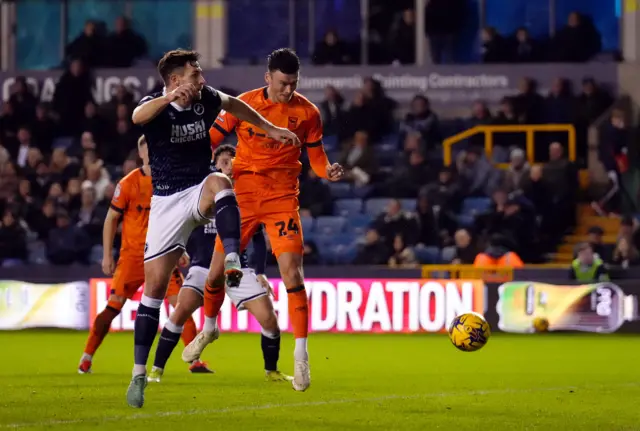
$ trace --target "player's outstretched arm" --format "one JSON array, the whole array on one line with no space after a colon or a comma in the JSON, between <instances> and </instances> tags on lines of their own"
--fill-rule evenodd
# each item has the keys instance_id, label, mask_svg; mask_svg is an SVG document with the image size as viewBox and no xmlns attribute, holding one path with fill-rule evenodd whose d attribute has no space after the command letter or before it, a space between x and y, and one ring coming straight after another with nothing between
<instances>
[{"instance_id":1,"label":"player's outstretched arm","mask_svg":"<svg viewBox=\"0 0 640 431\"><path fill-rule=\"evenodd\" d=\"M301 144L299 138L292 132L287 129L275 126L256 111L243 100L218 92L222 101L221 108L235 116L238 120L247 122L265 131L270 138L286 143L290 143L300 147Z\"/></svg>"},{"instance_id":2,"label":"player's outstretched arm","mask_svg":"<svg viewBox=\"0 0 640 431\"><path fill-rule=\"evenodd\" d=\"M137 125L143 125L150 122L156 117L171 103L175 101L181 101L187 105L194 97L198 92L193 84L186 84L179 87L163 96L155 98L148 96L142 99L133 112L132 117L132 122Z\"/></svg>"},{"instance_id":3,"label":"player's outstretched arm","mask_svg":"<svg viewBox=\"0 0 640 431\"><path fill-rule=\"evenodd\" d=\"M113 246L118 224L122 214L110 207L105 219L103 229L103 251L102 268L105 275L112 276L115 269L115 264L113 256Z\"/></svg>"}]
</instances>

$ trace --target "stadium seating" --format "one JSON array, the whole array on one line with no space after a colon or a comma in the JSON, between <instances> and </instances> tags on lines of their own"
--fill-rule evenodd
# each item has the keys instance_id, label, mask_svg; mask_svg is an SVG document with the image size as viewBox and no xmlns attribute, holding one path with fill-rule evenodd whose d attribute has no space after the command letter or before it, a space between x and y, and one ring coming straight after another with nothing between
<instances>
[{"instance_id":1,"label":"stadium seating","mask_svg":"<svg viewBox=\"0 0 640 431\"><path fill-rule=\"evenodd\" d=\"M369 214L374 217L385 211L391 199L387 198L374 198L372 199L368 199L365 203L365 213Z\"/></svg>"},{"instance_id":2,"label":"stadium seating","mask_svg":"<svg viewBox=\"0 0 640 431\"><path fill-rule=\"evenodd\" d=\"M345 231L347 224L346 218L338 216L320 216L316 220L315 232L320 235L325 236L337 236Z\"/></svg>"},{"instance_id":3,"label":"stadium seating","mask_svg":"<svg viewBox=\"0 0 640 431\"><path fill-rule=\"evenodd\" d=\"M334 212L338 215L346 217L349 217L356 214L360 214L362 211L363 203L361 199L355 198L349 199L339 199L334 202Z\"/></svg>"},{"instance_id":4,"label":"stadium seating","mask_svg":"<svg viewBox=\"0 0 640 431\"><path fill-rule=\"evenodd\" d=\"M351 184L340 182L330 182L329 187L331 192L331 196L336 199L350 198L353 194L352 192L352 188Z\"/></svg>"},{"instance_id":5,"label":"stadium seating","mask_svg":"<svg viewBox=\"0 0 640 431\"><path fill-rule=\"evenodd\" d=\"M483 213L489 210L492 202L490 198L480 197L478 198L467 198L463 201L462 206L461 215L475 215Z\"/></svg>"},{"instance_id":6,"label":"stadium seating","mask_svg":"<svg viewBox=\"0 0 640 431\"><path fill-rule=\"evenodd\" d=\"M422 264L437 264L441 262L441 253L439 247L416 247L414 250L417 260Z\"/></svg>"}]
</instances>

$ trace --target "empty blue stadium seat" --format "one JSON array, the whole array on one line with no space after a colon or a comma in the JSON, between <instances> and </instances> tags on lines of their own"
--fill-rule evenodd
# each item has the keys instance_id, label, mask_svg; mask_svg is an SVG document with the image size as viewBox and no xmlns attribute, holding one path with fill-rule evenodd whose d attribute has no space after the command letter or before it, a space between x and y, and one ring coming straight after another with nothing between
<instances>
[{"instance_id":1,"label":"empty blue stadium seat","mask_svg":"<svg viewBox=\"0 0 640 431\"><path fill-rule=\"evenodd\" d=\"M490 207L492 202L490 198L478 197L480 198L467 198L463 201L461 213L465 215L473 215L482 213L487 211Z\"/></svg>"},{"instance_id":2,"label":"empty blue stadium seat","mask_svg":"<svg viewBox=\"0 0 640 431\"><path fill-rule=\"evenodd\" d=\"M301 221L303 233L305 235L314 231L314 219L311 217L307 216L303 216L302 218L301 216Z\"/></svg>"},{"instance_id":3,"label":"empty blue stadium seat","mask_svg":"<svg viewBox=\"0 0 640 431\"><path fill-rule=\"evenodd\" d=\"M461 214L456 217L458 225L464 228L468 228L472 227L474 223L475 217L474 215L465 214Z\"/></svg>"},{"instance_id":4,"label":"empty blue stadium seat","mask_svg":"<svg viewBox=\"0 0 640 431\"><path fill-rule=\"evenodd\" d=\"M41 242L30 242L28 244L29 262L35 264L43 264L47 263L45 244Z\"/></svg>"},{"instance_id":5,"label":"empty blue stadium seat","mask_svg":"<svg viewBox=\"0 0 640 431\"><path fill-rule=\"evenodd\" d=\"M415 212L416 211L417 201L416 199L402 199L400 200L402 209L405 211Z\"/></svg>"},{"instance_id":6,"label":"empty blue stadium seat","mask_svg":"<svg viewBox=\"0 0 640 431\"><path fill-rule=\"evenodd\" d=\"M421 264L436 264L440 262L441 256L440 249L437 247L416 247L414 250L416 257Z\"/></svg>"},{"instance_id":7,"label":"empty blue stadium seat","mask_svg":"<svg viewBox=\"0 0 640 431\"><path fill-rule=\"evenodd\" d=\"M316 226L315 230L318 235L325 235L327 236L340 234L340 233L344 232L347 222L344 217L334 216L321 216L316 219Z\"/></svg>"},{"instance_id":8,"label":"empty blue stadium seat","mask_svg":"<svg viewBox=\"0 0 640 431\"><path fill-rule=\"evenodd\" d=\"M352 244L348 245L337 245L331 249L330 261L329 263L340 265L344 265L351 264L354 260L357 254L358 249L356 244Z\"/></svg>"},{"instance_id":9,"label":"empty blue stadium seat","mask_svg":"<svg viewBox=\"0 0 640 431\"><path fill-rule=\"evenodd\" d=\"M329 187L331 192L331 196L335 199L351 198L353 195L352 188L351 184L343 182L330 182Z\"/></svg>"},{"instance_id":10,"label":"empty blue stadium seat","mask_svg":"<svg viewBox=\"0 0 640 431\"><path fill-rule=\"evenodd\" d=\"M19 259L5 259L2 263L2 267L7 268L23 266L25 265L25 262Z\"/></svg>"},{"instance_id":11,"label":"empty blue stadium seat","mask_svg":"<svg viewBox=\"0 0 640 431\"><path fill-rule=\"evenodd\" d=\"M392 199L386 198L374 198L372 199L368 199L365 203L365 213L370 215L373 217L377 216L384 211L385 211L387 206Z\"/></svg>"},{"instance_id":12,"label":"empty blue stadium seat","mask_svg":"<svg viewBox=\"0 0 640 431\"><path fill-rule=\"evenodd\" d=\"M323 144L326 152L332 151L339 150L339 140L337 136L335 135L331 135L329 136L324 136L323 139ZM332 160L337 160L335 159L329 159Z\"/></svg>"},{"instance_id":13,"label":"empty blue stadium seat","mask_svg":"<svg viewBox=\"0 0 640 431\"><path fill-rule=\"evenodd\" d=\"M367 231L373 220L372 216L368 214L358 214L356 215L350 215L347 220L348 225L346 230L358 236L362 235Z\"/></svg>"},{"instance_id":14,"label":"empty blue stadium seat","mask_svg":"<svg viewBox=\"0 0 640 431\"><path fill-rule=\"evenodd\" d=\"M362 210L363 204L362 200L357 198L353 198L351 199L339 199L334 202L334 212L338 215L342 216L349 217L356 214L361 214Z\"/></svg>"}]
</instances>

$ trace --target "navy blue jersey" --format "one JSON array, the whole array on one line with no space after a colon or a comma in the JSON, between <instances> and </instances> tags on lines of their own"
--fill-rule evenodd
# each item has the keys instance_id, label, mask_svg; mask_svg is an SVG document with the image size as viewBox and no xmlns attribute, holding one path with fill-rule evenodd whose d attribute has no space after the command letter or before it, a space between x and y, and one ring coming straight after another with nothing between
<instances>
[{"instance_id":1,"label":"navy blue jersey","mask_svg":"<svg viewBox=\"0 0 640 431\"><path fill-rule=\"evenodd\" d=\"M168 196L198 184L210 173L210 164L212 156L209 131L221 109L221 98L217 91L210 87L204 86L201 92L201 98L197 100L188 108L183 108L175 103L170 103L157 117L142 126L143 133L147 139L154 195ZM164 93L154 93L142 99L139 104L143 104L155 98L161 97Z\"/></svg>"},{"instance_id":2,"label":"navy blue jersey","mask_svg":"<svg viewBox=\"0 0 640 431\"><path fill-rule=\"evenodd\" d=\"M187 243L186 250L191 260L191 266L206 268L210 267L212 256L214 251L217 232L215 221L212 221L206 225L197 227L192 233ZM264 273L264 262L266 254L266 244L262 245L256 238L261 239L257 236L260 235L264 244L264 235L261 224L254 236L254 251L255 269L259 274ZM250 268L248 253L245 249L240 257L242 268Z\"/></svg>"}]
</instances>

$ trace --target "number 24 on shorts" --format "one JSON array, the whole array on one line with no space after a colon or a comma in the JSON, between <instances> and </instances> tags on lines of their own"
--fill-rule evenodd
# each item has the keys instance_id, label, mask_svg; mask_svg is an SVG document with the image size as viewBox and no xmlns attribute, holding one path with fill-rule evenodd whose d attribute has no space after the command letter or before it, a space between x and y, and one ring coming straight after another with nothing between
<instances>
[{"instance_id":1,"label":"number 24 on shorts","mask_svg":"<svg viewBox=\"0 0 640 431\"><path fill-rule=\"evenodd\" d=\"M284 221L275 222L275 226L279 229L278 235L282 237L287 236L291 232L295 234L299 234L299 227L292 217L290 218L287 225Z\"/></svg>"}]
</instances>

